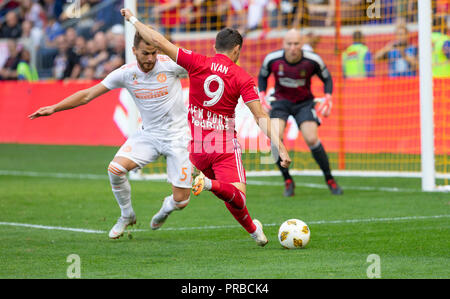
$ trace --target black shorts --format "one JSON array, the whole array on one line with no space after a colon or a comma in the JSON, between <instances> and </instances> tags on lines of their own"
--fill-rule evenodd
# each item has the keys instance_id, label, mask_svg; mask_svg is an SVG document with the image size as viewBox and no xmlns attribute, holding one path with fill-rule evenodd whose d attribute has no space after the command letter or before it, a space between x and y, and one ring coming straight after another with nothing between
<instances>
[{"instance_id":1,"label":"black shorts","mask_svg":"<svg viewBox=\"0 0 450 299\"><path fill-rule=\"evenodd\" d=\"M314 107L316 103L312 100L303 101L298 103L294 103L288 100L278 100L271 102L270 118L280 118L287 122L288 116L292 115L296 121L298 128L305 121L315 121L320 127L321 121L318 116Z\"/></svg>"}]
</instances>

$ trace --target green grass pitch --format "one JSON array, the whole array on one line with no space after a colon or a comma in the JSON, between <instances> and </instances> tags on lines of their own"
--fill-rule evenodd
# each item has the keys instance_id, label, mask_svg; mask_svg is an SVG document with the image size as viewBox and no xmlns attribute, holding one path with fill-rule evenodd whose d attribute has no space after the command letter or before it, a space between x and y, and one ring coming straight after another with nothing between
<instances>
[{"instance_id":1,"label":"green grass pitch","mask_svg":"<svg viewBox=\"0 0 450 299\"><path fill-rule=\"evenodd\" d=\"M217 278L222 279L245 278L249 279L308 278L368 278L367 270L373 264L367 260L370 254L379 255L380 278L450 278L450 193L421 193L419 179L388 178L337 177L344 190L344 196L332 196L326 188L321 177L295 177L297 185L295 198L283 198L281 177L248 178L247 203L251 216L260 220L270 241L266 247L259 248L228 212L221 201L208 192L192 198L186 210L174 212L160 231L150 231L149 222L153 214L159 210L163 198L170 193L169 185L162 181L132 181L132 199L138 222L129 234L118 240L109 240L107 233L121 213L110 190L106 172L107 166L117 149L112 147L46 146L1 144L0 152L0 278L67 278L68 256L74 253L80 257L81 278ZM277 239L278 226L286 219L297 218L308 223L311 231L311 240L306 249L292 250L283 249ZM73 174L93 174L78 178ZM69 229L84 229L80 232Z\"/></svg>"}]
</instances>

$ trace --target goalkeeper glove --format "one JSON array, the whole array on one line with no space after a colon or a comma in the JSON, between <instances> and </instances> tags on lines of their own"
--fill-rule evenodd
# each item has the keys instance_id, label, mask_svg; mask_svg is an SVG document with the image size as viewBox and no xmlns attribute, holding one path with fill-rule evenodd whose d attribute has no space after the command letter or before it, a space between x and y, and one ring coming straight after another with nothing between
<instances>
[{"instance_id":1,"label":"goalkeeper glove","mask_svg":"<svg viewBox=\"0 0 450 299\"><path fill-rule=\"evenodd\" d=\"M321 101L319 106L318 109L322 116L327 117L331 114L332 104L332 98L331 94L326 94L322 101Z\"/></svg>"},{"instance_id":2,"label":"goalkeeper glove","mask_svg":"<svg viewBox=\"0 0 450 299\"><path fill-rule=\"evenodd\" d=\"M271 109L271 107L269 103L267 102L266 97L266 92L262 91L260 93L259 91L260 102L263 108L266 112L269 112Z\"/></svg>"}]
</instances>

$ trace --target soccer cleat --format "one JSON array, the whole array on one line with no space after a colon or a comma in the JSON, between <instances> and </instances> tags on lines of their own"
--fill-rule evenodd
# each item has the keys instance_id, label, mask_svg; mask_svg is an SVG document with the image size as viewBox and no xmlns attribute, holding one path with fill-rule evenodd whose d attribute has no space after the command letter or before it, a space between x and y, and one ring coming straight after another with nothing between
<instances>
[{"instance_id":1,"label":"soccer cleat","mask_svg":"<svg viewBox=\"0 0 450 299\"><path fill-rule=\"evenodd\" d=\"M129 217L119 217L118 221L117 222L110 231L109 234L109 238L113 239L117 239L121 237L128 226L136 224L136 216L134 213Z\"/></svg>"},{"instance_id":2,"label":"soccer cleat","mask_svg":"<svg viewBox=\"0 0 450 299\"><path fill-rule=\"evenodd\" d=\"M289 197L294 196L295 183L294 182L292 179L289 179L285 181L285 186L284 195L285 197Z\"/></svg>"},{"instance_id":3,"label":"soccer cleat","mask_svg":"<svg viewBox=\"0 0 450 299\"><path fill-rule=\"evenodd\" d=\"M195 178L194 183L192 188L193 194L197 196L198 195L202 192L205 187L205 176L202 172Z\"/></svg>"},{"instance_id":4,"label":"soccer cleat","mask_svg":"<svg viewBox=\"0 0 450 299\"><path fill-rule=\"evenodd\" d=\"M168 217L169 215L169 214L164 212L164 205L167 203L165 202L172 199L169 196L164 199L163 207L158 211L158 213L153 216L150 223L150 226L152 230L156 230L160 228L164 223Z\"/></svg>"},{"instance_id":5,"label":"soccer cleat","mask_svg":"<svg viewBox=\"0 0 450 299\"><path fill-rule=\"evenodd\" d=\"M342 195L343 193L342 189L339 186L334 179L330 179L326 182L330 190L333 195Z\"/></svg>"},{"instance_id":6,"label":"soccer cleat","mask_svg":"<svg viewBox=\"0 0 450 299\"><path fill-rule=\"evenodd\" d=\"M256 231L254 233L250 234L253 239L254 239L258 246L264 247L268 242L268 240L263 231L263 226L259 220L255 219L253 221L256 227Z\"/></svg>"}]
</instances>

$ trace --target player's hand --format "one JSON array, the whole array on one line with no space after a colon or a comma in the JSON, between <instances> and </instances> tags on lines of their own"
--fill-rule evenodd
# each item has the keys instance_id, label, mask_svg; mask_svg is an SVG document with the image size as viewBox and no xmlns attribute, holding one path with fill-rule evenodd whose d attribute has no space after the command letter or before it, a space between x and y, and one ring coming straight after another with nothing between
<instances>
[{"instance_id":1,"label":"player's hand","mask_svg":"<svg viewBox=\"0 0 450 299\"><path fill-rule=\"evenodd\" d=\"M128 22L132 16L134 16L132 12L131 13L130 9L126 8L124 8L120 10L122 17L123 15Z\"/></svg>"},{"instance_id":2,"label":"player's hand","mask_svg":"<svg viewBox=\"0 0 450 299\"><path fill-rule=\"evenodd\" d=\"M267 102L266 97L266 92L262 91L260 92L259 93L260 101L261 105L266 113L268 113L271 109L271 105Z\"/></svg>"},{"instance_id":3,"label":"player's hand","mask_svg":"<svg viewBox=\"0 0 450 299\"><path fill-rule=\"evenodd\" d=\"M325 117L327 117L331 114L332 104L332 98L331 94L326 94L323 100L320 104L318 108L319 112Z\"/></svg>"},{"instance_id":4,"label":"player's hand","mask_svg":"<svg viewBox=\"0 0 450 299\"><path fill-rule=\"evenodd\" d=\"M54 113L55 111L56 110L52 107L54 106L45 106L47 107L42 107L37 110L37 111L32 114L31 114L27 117L32 120L33 119L43 116L48 116Z\"/></svg>"},{"instance_id":5,"label":"player's hand","mask_svg":"<svg viewBox=\"0 0 450 299\"><path fill-rule=\"evenodd\" d=\"M287 151L284 149L285 150L281 150L279 154L281 161L280 160L280 165L285 168L287 168L289 167L291 163L291 159Z\"/></svg>"}]
</instances>

